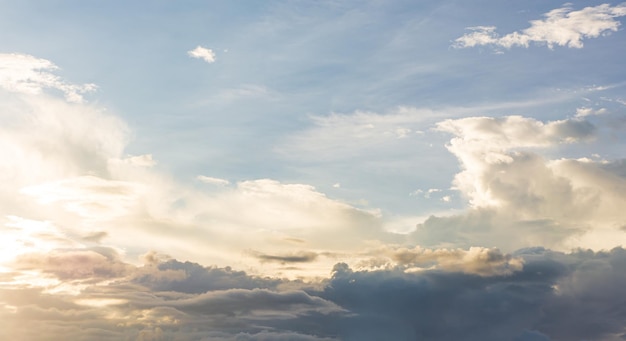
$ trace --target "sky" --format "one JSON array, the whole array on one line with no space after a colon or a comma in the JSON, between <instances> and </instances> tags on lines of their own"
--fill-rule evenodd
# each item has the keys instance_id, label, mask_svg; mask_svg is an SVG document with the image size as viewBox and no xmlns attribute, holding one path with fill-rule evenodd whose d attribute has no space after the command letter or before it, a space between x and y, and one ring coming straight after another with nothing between
<instances>
[{"instance_id":1,"label":"sky","mask_svg":"<svg viewBox=\"0 0 626 341\"><path fill-rule=\"evenodd\" d=\"M376 1L180 1L0 1L0 340L297 340L499 340L526 341L591 340L614 341L626 339L626 97L626 3L591 1Z\"/></svg>"}]
</instances>

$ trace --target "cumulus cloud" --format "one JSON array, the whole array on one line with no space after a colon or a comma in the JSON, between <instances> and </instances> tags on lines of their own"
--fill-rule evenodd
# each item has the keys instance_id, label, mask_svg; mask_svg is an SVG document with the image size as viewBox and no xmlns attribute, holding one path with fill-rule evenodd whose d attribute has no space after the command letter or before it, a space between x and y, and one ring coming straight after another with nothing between
<instances>
[{"instance_id":1,"label":"cumulus cloud","mask_svg":"<svg viewBox=\"0 0 626 341\"><path fill-rule=\"evenodd\" d=\"M476 207L499 205L500 203L489 186L494 183L493 178L500 170L521 170L524 163L528 167L532 167L533 163L542 162L535 155L516 151L522 148L530 148L547 147L561 143L571 143L592 138L595 127L586 121L570 120L555 121L544 123L531 118L516 116L510 116L501 118L485 117L473 117L443 121L437 124L437 129L443 131L451 133L455 135L447 147L458 158L464 170L455 177L455 186L469 197L471 204ZM515 179L510 185L521 184ZM496 174L486 173L491 168ZM509 171L503 178L512 176ZM510 166L515 163L514 167Z\"/></svg>"},{"instance_id":2,"label":"cumulus cloud","mask_svg":"<svg viewBox=\"0 0 626 341\"><path fill-rule=\"evenodd\" d=\"M436 128L455 135L447 146L460 162L462 170L454 177L453 186L469 201L470 209L464 214L447 217L432 217L420 224L414 234L415 241L421 244L434 244L498 246L509 250L525 246L542 245L566 249L582 245L596 249L608 248L621 245L626 241L619 228L626 219L624 212L617 207L626 203L626 199L621 192L626 180L617 166L606 167L607 164L620 165L620 161L596 161L589 159L560 159L552 160L543 156L544 150L552 150L568 144L585 142L594 138L596 127L582 118L545 122L526 117L510 116L501 118L473 117L440 122Z\"/></svg>"},{"instance_id":3,"label":"cumulus cloud","mask_svg":"<svg viewBox=\"0 0 626 341\"><path fill-rule=\"evenodd\" d=\"M188 51L187 54L191 57L204 60L205 62L210 63L214 63L216 60L216 56L213 50L201 46L197 46L196 48Z\"/></svg>"},{"instance_id":4,"label":"cumulus cloud","mask_svg":"<svg viewBox=\"0 0 626 341\"><path fill-rule=\"evenodd\" d=\"M418 246L411 248L401 247L395 248L390 246L376 250L377 258L367 261L373 265L387 264L401 268L406 272L410 272L423 271L427 269L431 270L435 270L458 272L483 276L506 275L523 269L523 261L520 257L515 257L509 254L504 254L500 250L493 248L472 247L467 250L459 249L445 249L447 248L433 249L423 248ZM389 260L382 259L380 255L385 255Z\"/></svg>"},{"instance_id":5,"label":"cumulus cloud","mask_svg":"<svg viewBox=\"0 0 626 341\"><path fill-rule=\"evenodd\" d=\"M95 90L96 86L92 84L76 85L67 83L57 76L50 72L59 69L54 63L47 60L34 57L30 55L13 53L11 54L0 54L0 87L12 92L31 94L39 94L45 89L55 89L61 91L69 102L83 102L81 94Z\"/></svg>"},{"instance_id":6,"label":"cumulus cloud","mask_svg":"<svg viewBox=\"0 0 626 341\"><path fill-rule=\"evenodd\" d=\"M528 47L532 43L545 44L550 48L557 46L566 46L572 48L582 48L584 39L596 37L617 31L620 23L616 18L626 16L626 5L622 4L615 6L604 4L592 7L586 7L580 10L574 10L569 3L563 7L552 10L545 14L543 20L534 20L530 22L530 26L520 32L515 32L500 36L496 33L496 26L479 26L467 28L472 31L455 40L453 46L457 48L463 48L488 45L510 48L516 46Z\"/></svg>"}]
</instances>

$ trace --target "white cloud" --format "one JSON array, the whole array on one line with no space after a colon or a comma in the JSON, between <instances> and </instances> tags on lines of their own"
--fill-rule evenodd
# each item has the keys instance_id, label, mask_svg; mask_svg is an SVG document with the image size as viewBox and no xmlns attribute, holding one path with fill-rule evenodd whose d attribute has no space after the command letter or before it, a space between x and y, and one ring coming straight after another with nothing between
<instances>
[{"instance_id":1,"label":"white cloud","mask_svg":"<svg viewBox=\"0 0 626 341\"><path fill-rule=\"evenodd\" d=\"M141 184L116 180L109 180L93 176L80 176L23 188L20 192L34 197L43 204L61 203L66 210L77 214L89 221L93 220L100 221L124 216L130 213L137 200L145 190Z\"/></svg>"},{"instance_id":2,"label":"white cloud","mask_svg":"<svg viewBox=\"0 0 626 341\"><path fill-rule=\"evenodd\" d=\"M618 207L626 205L626 180L623 176L623 162L586 159L561 159L551 160L541 155L546 149L555 150L559 145L587 141L594 137L595 127L581 118L547 122L519 116L511 116L502 118L476 117L442 121L437 128L455 135L447 147L459 159L462 170L455 176L453 184L469 202L471 208L464 214L442 218L432 217L418 226L415 235L416 241L422 244L448 243L469 246L473 245L498 246L509 249L537 245L561 248L578 247L609 248L626 243L626 237L619 228L626 219L626 212Z\"/></svg>"},{"instance_id":3,"label":"white cloud","mask_svg":"<svg viewBox=\"0 0 626 341\"><path fill-rule=\"evenodd\" d=\"M3 124L0 128L0 150L4 151L0 163L0 217L13 216L0 222L4 236L0 260L9 259L20 253L47 250L59 246L77 246L105 243L125 248L130 255L147 252L146 247L204 262L224 265L256 266L259 261L253 257L241 258L245 250L253 249L264 254L298 254L302 252L333 252L346 249L358 249L370 241L387 237L379 217L328 197L311 186L300 184L285 184L269 179L244 181L214 192L181 184L151 167L156 163L151 155L128 156L125 152L129 134L124 122L95 105L71 104L64 100L41 92L41 82L34 75L22 82L6 76L4 87L0 89L0 114ZM316 263L295 270L302 274L326 274L334 259L320 256ZM24 70L22 60L39 62L43 67L51 67L48 61L23 56L16 58L15 70L5 63L4 75L18 75ZM23 96L6 95L8 85L30 86L29 91L22 89ZM227 185L227 180L200 175L198 180L212 184ZM263 264L259 271L280 271L281 264ZM51 226L48 232L28 232L36 226ZM302 240L297 249L293 249L293 240ZM56 84L66 84L61 78L54 78Z\"/></svg>"},{"instance_id":4,"label":"white cloud","mask_svg":"<svg viewBox=\"0 0 626 341\"><path fill-rule=\"evenodd\" d=\"M213 50L199 46L196 47L196 48L187 52L189 56L194 58L201 59L208 63L214 63L216 60L216 56Z\"/></svg>"},{"instance_id":5,"label":"white cloud","mask_svg":"<svg viewBox=\"0 0 626 341\"><path fill-rule=\"evenodd\" d=\"M530 22L530 27L518 32L514 32L501 37L495 32L495 26L477 26L468 28L471 32L455 40L453 46L459 48L473 47L483 45L491 45L509 48L516 46L528 47L530 43L546 44L550 48L556 46L567 46L571 48L583 48L583 38L595 38L601 35L616 31L621 23L614 18L626 16L626 5L622 4L615 6L604 4L593 7L587 7L576 11L567 3L564 7L552 10L544 15L545 19L541 20L534 20Z\"/></svg>"},{"instance_id":6,"label":"white cloud","mask_svg":"<svg viewBox=\"0 0 626 341\"><path fill-rule=\"evenodd\" d=\"M470 198L470 203L476 207L498 205L498 200L494 198L494 193L486 188L491 182L490 175L484 174L488 169L496 168L500 165L512 164L521 155L511 151L521 148L529 148L546 147L561 143L569 143L592 138L594 129L592 125L585 121L571 120L556 121L545 123L529 118L518 116L511 116L502 118L482 117L474 117L452 120L446 120L438 123L437 129L456 135L447 147L461 162L464 170L455 177L455 186Z\"/></svg>"},{"instance_id":7,"label":"white cloud","mask_svg":"<svg viewBox=\"0 0 626 341\"><path fill-rule=\"evenodd\" d=\"M14 54L0 54L0 87L12 92L31 94L38 94L47 88L59 90L63 93L68 101L81 103L83 100L81 94L96 90L95 84L74 85L65 82L60 78L49 71L59 70L57 66L48 60L37 58L30 55L12 53Z\"/></svg>"},{"instance_id":8,"label":"white cloud","mask_svg":"<svg viewBox=\"0 0 626 341\"><path fill-rule=\"evenodd\" d=\"M198 178L197 179L204 183L216 185L223 186L229 185L230 183L228 180L212 177L200 175L196 177Z\"/></svg>"},{"instance_id":9,"label":"white cloud","mask_svg":"<svg viewBox=\"0 0 626 341\"><path fill-rule=\"evenodd\" d=\"M143 167L151 167L157 164L157 163L153 158L151 154L143 154L145 155L129 156L127 157L121 160L121 161L129 164L134 166Z\"/></svg>"},{"instance_id":10,"label":"white cloud","mask_svg":"<svg viewBox=\"0 0 626 341\"><path fill-rule=\"evenodd\" d=\"M426 198L430 198L430 196L434 193L442 192L442 190L440 189L429 189L425 192L427 193L423 196Z\"/></svg>"},{"instance_id":11,"label":"white cloud","mask_svg":"<svg viewBox=\"0 0 626 341\"><path fill-rule=\"evenodd\" d=\"M576 117L583 117L595 115L601 115L607 113L607 110L604 108L602 108L595 110L591 108L586 107L576 108Z\"/></svg>"}]
</instances>

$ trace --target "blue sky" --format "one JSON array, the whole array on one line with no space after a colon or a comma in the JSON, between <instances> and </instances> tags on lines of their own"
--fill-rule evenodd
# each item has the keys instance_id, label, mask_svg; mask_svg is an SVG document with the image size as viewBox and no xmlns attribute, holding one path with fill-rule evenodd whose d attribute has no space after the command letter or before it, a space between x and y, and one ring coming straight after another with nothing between
<instances>
[{"instance_id":1,"label":"blue sky","mask_svg":"<svg viewBox=\"0 0 626 341\"><path fill-rule=\"evenodd\" d=\"M190 1L184 2L0 1L0 146L3 150L0 225L5 236L0 254L1 272L0 315L21 326L35 319L26 307L43 297L90 316L98 306L113 316L135 316L127 327L118 328L114 317L91 329L94 334L55 329L71 312L41 328L59 331L53 338L94 339L99 331L114 339L169 340L176 334L183 340L368 339L358 333L364 325L380 323L379 332L388 339L451 339L475 330L474 339L547 340L573 339L562 327L578 321L584 294L608 283L623 283L625 232L626 69L624 65L626 5L618 2L486 1ZM505 315L518 322L497 328L484 326L492 299L516 300L506 288L520 285L532 307L512 303ZM449 304L432 310L432 324L419 323L428 310L406 308L390 283L407 290L425 289L408 300L444 295ZM626 334L622 309L580 332L587 339L616 340ZM359 279L364 295L381 295L398 304L374 313L368 308L381 302L345 297L344 286ZM463 315L461 305L478 308L474 322L438 324L438 317ZM234 317L227 321L216 317L233 313L213 311L211 300L237 300ZM565 306L576 311L567 318L526 318L539 310L557 311ZM7 338L37 339L22 327L7 328ZM592 302L599 312L610 302L604 295ZM261 302L292 301L274 311ZM606 264L592 282L593 273L585 265ZM544 277L531 277L535 267L551 268ZM214 331L205 333L193 326L204 320ZM141 293L151 293L159 299L141 303ZM461 283L473 283L475 291L464 294ZM167 303L166 295L174 295L181 301ZM76 318L74 326L95 322ZM205 286L219 276L220 286ZM153 320L137 318L142 310Z\"/></svg>"}]
</instances>

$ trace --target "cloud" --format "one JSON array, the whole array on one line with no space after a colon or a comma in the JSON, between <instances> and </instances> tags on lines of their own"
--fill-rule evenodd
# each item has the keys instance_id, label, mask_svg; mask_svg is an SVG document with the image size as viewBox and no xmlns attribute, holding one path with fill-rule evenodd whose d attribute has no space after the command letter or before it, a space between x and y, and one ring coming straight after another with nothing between
<instances>
[{"instance_id":1,"label":"cloud","mask_svg":"<svg viewBox=\"0 0 626 341\"><path fill-rule=\"evenodd\" d=\"M428 249L417 246L412 248L400 247L399 248L387 247L379 249L374 252L378 257L369 261L371 264L380 264L387 261L382 259L380 255L385 255L390 260L406 272L423 271L427 269L435 269L443 271L459 272L484 276L508 275L523 269L523 261L520 257L515 257L509 254L503 254L500 250L493 248L472 247L467 250L459 249Z\"/></svg>"},{"instance_id":2,"label":"cloud","mask_svg":"<svg viewBox=\"0 0 626 341\"><path fill-rule=\"evenodd\" d=\"M202 47L203 46L197 46L196 48L187 52L189 56L194 58L201 59L208 63L214 63L216 60L214 51L210 49Z\"/></svg>"},{"instance_id":3,"label":"cloud","mask_svg":"<svg viewBox=\"0 0 626 341\"><path fill-rule=\"evenodd\" d=\"M68 101L79 103L83 101L81 94L95 90L96 86L93 84L75 85L66 83L59 77L49 72L59 69L56 65L47 60L34 57L30 55L13 53L11 54L0 54L0 87L6 90L13 92L29 94L40 94L45 88L60 90L65 96Z\"/></svg>"},{"instance_id":4,"label":"cloud","mask_svg":"<svg viewBox=\"0 0 626 341\"><path fill-rule=\"evenodd\" d=\"M173 291L194 294L217 290L235 289L252 289L256 288L271 289L276 289L282 280L251 276L242 271L236 271L228 267L224 268L212 267L204 267L199 264L190 262L181 262L173 259L162 261L157 261L137 269L132 278L133 282L143 285L157 291Z\"/></svg>"},{"instance_id":5,"label":"cloud","mask_svg":"<svg viewBox=\"0 0 626 341\"><path fill-rule=\"evenodd\" d=\"M534 163L541 162L539 158L529 153L517 151L521 148L536 148L587 140L593 137L595 128L590 122L574 120L564 120L545 123L529 118L518 116L510 116L501 118L483 117L472 117L443 121L437 124L437 129L443 131L451 133L455 135L447 147L460 161L464 170L456 176L454 181L456 188L469 197L471 205L475 207L496 206L502 204L494 196L494 191L488 187L492 184L497 185L492 178L497 174L485 173L490 169L500 171L504 169L517 172L525 166L532 167ZM513 174L507 173L503 180ZM516 185L511 181L510 185Z\"/></svg>"},{"instance_id":6,"label":"cloud","mask_svg":"<svg viewBox=\"0 0 626 341\"><path fill-rule=\"evenodd\" d=\"M0 160L1 180L6 184L5 189L15 191L15 187L23 187L44 182L85 175L87 173L100 176L109 176L109 161L121 158L129 137L127 125L119 118L106 113L100 108L85 104L69 103L65 100L42 94L25 94L21 96L4 96L0 104L0 114L4 123L0 128L0 146L5 156ZM0 90L0 94L6 94L5 90Z\"/></svg>"},{"instance_id":7,"label":"cloud","mask_svg":"<svg viewBox=\"0 0 626 341\"><path fill-rule=\"evenodd\" d=\"M617 31L621 23L614 18L626 16L626 5L622 4L615 6L604 4L592 7L586 7L581 10L574 10L569 3L563 7L552 10L544 15L545 19L531 21L529 27L519 32L514 32L501 37L495 32L496 26L479 26L467 28L472 32L464 35L454 41L453 47L460 48L473 47L483 45L489 45L510 48L514 46L528 47L530 43L545 44L550 48L557 46L566 46L572 48L583 48L583 39L596 37Z\"/></svg>"},{"instance_id":8,"label":"cloud","mask_svg":"<svg viewBox=\"0 0 626 341\"><path fill-rule=\"evenodd\" d=\"M90 249L56 250L46 254L37 254L35 253L19 255L15 261L14 269L21 270L40 271L46 274L51 274L61 280L86 280L84 279L97 280L108 279L125 276L131 267L121 261L115 250L104 248L94 248Z\"/></svg>"},{"instance_id":9,"label":"cloud","mask_svg":"<svg viewBox=\"0 0 626 341\"><path fill-rule=\"evenodd\" d=\"M204 183L216 185L221 186L225 186L231 184L228 180L217 178L200 175L196 178Z\"/></svg>"},{"instance_id":10,"label":"cloud","mask_svg":"<svg viewBox=\"0 0 626 341\"><path fill-rule=\"evenodd\" d=\"M89 220L106 220L127 215L132 209L140 195L145 191L140 184L115 180L109 180L93 176L80 176L34 186L25 187L20 192L37 198L41 203L46 204L58 202L62 203L66 210L73 212Z\"/></svg>"},{"instance_id":11,"label":"cloud","mask_svg":"<svg viewBox=\"0 0 626 341\"><path fill-rule=\"evenodd\" d=\"M45 269L61 275L63 281L82 280L82 289L71 294L62 294L26 286L6 287L12 276L3 279L0 295L0 336L10 339L31 340L50 340L66 338L81 340L98 338L103 340L176 338L180 340L282 340L366 340L387 337L396 340L414 340L423 336L433 340L551 340L580 338L587 339L618 340L626 333L623 327L626 277L626 252L622 247L603 252L581 250L571 253L556 252L540 248L521 249L507 256L494 249L454 250L392 249L405 265L436 260L448 268L426 268L415 273L401 268L357 271L342 263L335 265L331 276L316 284L256 277L228 268L204 267L198 264L151 255L144 266L123 265L123 271L97 272L92 267L81 265L73 272L64 271L77 263L50 262L46 255L41 255ZM50 256L54 259L63 252L70 259L87 256L87 264L102 264L86 250L59 250ZM509 271L492 270L518 259L523 265ZM481 271L469 271L477 262L495 266L486 274ZM101 280L115 277L115 282ZM34 325L27 323L36 319L38 323Z\"/></svg>"},{"instance_id":12,"label":"cloud","mask_svg":"<svg viewBox=\"0 0 626 341\"><path fill-rule=\"evenodd\" d=\"M549 159L542 155L547 149L552 151L568 144L587 142L595 138L597 127L580 118L547 122L519 116L510 116L501 118L477 117L441 121L436 128L454 135L447 147L459 160L462 170L454 177L453 186L469 201L470 207L465 213L447 217L431 217L417 227L413 235L414 241L422 245L496 246L509 250L527 246L540 245L563 249L582 246L600 249L623 245L626 241L619 228L626 219L626 214L617 206L626 204L626 200L621 192L626 183L621 167L622 161L596 161L589 159Z\"/></svg>"},{"instance_id":13,"label":"cloud","mask_svg":"<svg viewBox=\"0 0 626 341\"><path fill-rule=\"evenodd\" d=\"M288 263L305 263L315 261L319 255L317 253L304 251L299 252L276 255L277 254L267 254L251 251L251 254L263 262L278 262L283 264Z\"/></svg>"},{"instance_id":14,"label":"cloud","mask_svg":"<svg viewBox=\"0 0 626 341\"><path fill-rule=\"evenodd\" d=\"M317 340L418 339L535 340L576 338L618 340L624 336L625 251L620 247L604 253L582 250L570 254L535 248L512 251L518 245L558 244L578 231L614 226L622 234L626 167L623 160L605 161L545 157L543 151L593 139L597 128L583 118L546 122L519 116L496 118L478 117L442 121L437 130L454 135L448 147L463 167L454 184L473 204L464 215L428 218L411 236L385 233L380 216L327 196L311 185L266 179L241 181L217 190L183 185L158 171L150 154L135 156L125 154L128 133L123 122L95 106L75 103L43 93L23 93L17 97L0 90L6 101L0 101L2 120L0 144L8 157L0 160L0 233L0 340L157 340L161 339L194 340ZM389 114L360 113L319 118L313 130L303 133L305 145L320 136L320 150L346 140L367 141L373 149L378 142L409 140L429 111L399 109ZM143 253L143 265L133 265L127 260ZM223 179L202 177L198 180L225 185ZM418 246L430 243L451 245L445 248ZM483 245L492 242L507 246L496 249ZM340 262L328 278L332 264Z\"/></svg>"},{"instance_id":15,"label":"cloud","mask_svg":"<svg viewBox=\"0 0 626 341\"><path fill-rule=\"evenodd\" d=\"M625 251L619 248L609 252L597 253L582 251L571 254L556 253L542 249L521 250L514 256L524 258L524 269L507 276L483 277L467 274L432 271L408 273L391 270L369 271L354 271L345 265L338 265L328 285L321 295L347 309L353 314L343 319L345 327L340 335L341 339L372 339L383 336L397 340L411 340L425 338L436 340L489 340L520 339L525 340L568 339L572 338L618 340L624 333L623 318L624 310L620 307L625 298L617 287L626 280L623 272ZM601 314L590 318L584 301L588 300L590 312ZM616 310L599 312L608 305ZM614 294L616 303L610 303ZM566 328L568 323L575 328ZM605 290L598 290L597 284Z\"/></svg>"},{"instance_id":16,"label":"cloud","mask_svg":"<svg viewBox=\"0 0 626 341\"><path fill-rule=\"evenodd\" d=\"M311 116L313 128L293 137L289 144L295 143L300 149L318 153L334 150L334 154L342 150L350 150L357 146L365 148L387 141L392 141L408 137L410 132L415 131L420 124L438 115L431 110L419 109L408 107L399 107L386 114L381 114L373 112L359 111L349 114L334 113L327 116Z\"/></svg>"},{"instance_id":17,"label":"cloud","mask_svg":"<svg viewBox=\"0 0 626 341\"><path fill-rule=\"evenodd\" d=\"M44 252L60 248L80 248L96 244L111 245L125 249L131 255L142 254L151 249L217 265L259 266L259 271L273 271L282 266L277 262L262 262L244 251L252 249L267 255L285 255L292 251L292 240L302 240L302 251L314 253L358 248L374 240L389 238L377 216L327 196L307 184L287 184L271 179L245 180L214 192L204 187L191 186L180 183L153 167L156 163L151 154L129 156L125 151L131 134L123 121L103 108L93 104L71 103L57 93L46 94L41 91L43 84L70 85L59 77L48 75L40 68L53 68L50 62L23 55L4 57L4 85L12 84L23 92L15 97L8 89L0 88L0 113L3 123L0 127L0 148L4 152L0 164L0 227L5 237L0 242L0 261L9 260L22 254ZM334 260L323 257L303 264L296 272L305 273L311 269L324 273ZM200 181L226 185L228 180L199 176ZM34 75L17 78L25 70L31 70ZM39 76L54 79L55 83L39 81ZM18 86L28 86L29 92Z\"/></svg>"},{"instance_id":18,"label":"cloud","mask_svg":"<svg viewBox=\"0 0 626 341\"><path fill-rule=\"evenodd\" d=\"M604 108L602 108L595 110L591 108L583 107L576 109L576 113L575 117L579 118L588 116L597 115L601 115L607 113L607 110Z\"/></svg>"}]
</instances>

